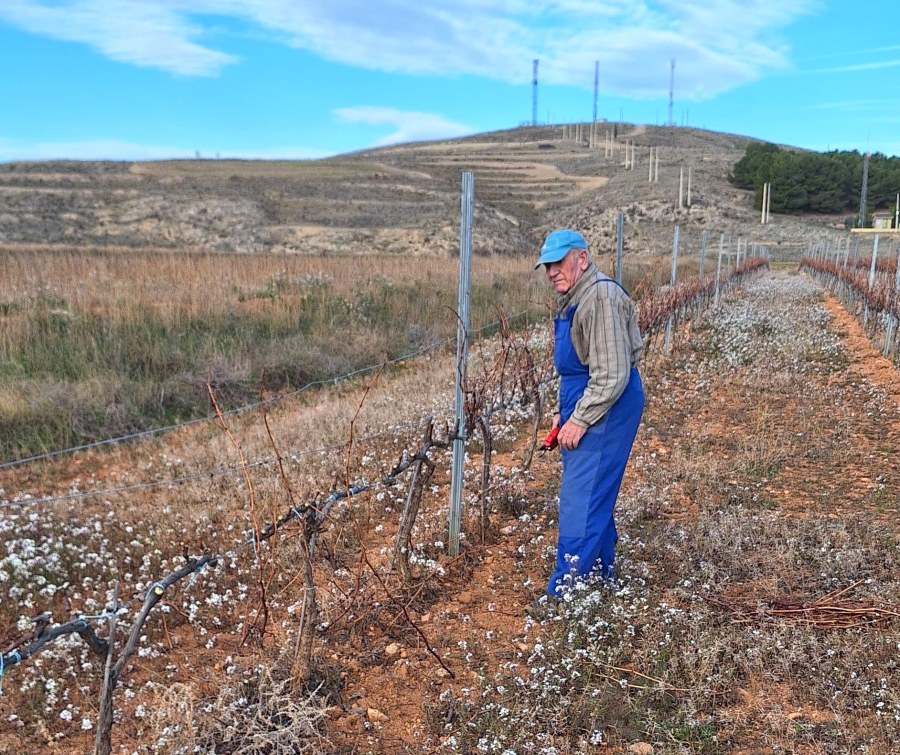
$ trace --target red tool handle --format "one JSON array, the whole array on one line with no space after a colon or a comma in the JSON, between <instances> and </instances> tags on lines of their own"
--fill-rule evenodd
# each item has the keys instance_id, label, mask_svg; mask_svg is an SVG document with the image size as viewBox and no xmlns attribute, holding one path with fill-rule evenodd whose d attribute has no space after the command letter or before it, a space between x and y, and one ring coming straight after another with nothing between
<instances>
[{"instance_id":1,"label":"red tool handle","mask_svg":"<svg viewBox=\"0 0 900 755\"><path fill-rule=\"evenodd\" d=\"M541 445L541 450L554 450L558 445L558 441L557 437L561 428L557 424L544 439Z\"/></svg>"}]
</instances>

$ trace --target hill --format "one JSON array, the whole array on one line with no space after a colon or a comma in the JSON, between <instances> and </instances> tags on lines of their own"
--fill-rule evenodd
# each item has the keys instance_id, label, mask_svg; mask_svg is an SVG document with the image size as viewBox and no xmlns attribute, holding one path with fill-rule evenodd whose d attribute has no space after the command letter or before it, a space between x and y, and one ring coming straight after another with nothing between
<instances>
[{"instance_id":1,"label":"hill","mask_svg":"<svg viewBox=\"0 0 900 755\"><path fill-rule=\"evenodd\" d=\"M777 218L771 227L761 228L750 193L730 186L726 177L751 139L695 129L600 123L597 144L565 137L574 127L526 127L444 142L409 144L370 150L317 161L274 161L194 160L138 163L116 162L41 162L0 164L0 246L72 246L106 248L199 249L226 252L453 254L458 248L460 174L474 171L476 200L473 247L476 253L529 253L549 228L572 225L584 230L595 251L611 251L615 212L626 212L627 244L634 251L670 249L672 224L747 235L770 242L797 240L808 226L802 218ZM658 182L649 182L649 149L658 148ZM677 208L681 169L686 202L690 174L691 208ZM625 169L625 142L634 144L635 168ZM606 138L615 133L613 155L606 156Z\"/></svg>"}]
</instances>

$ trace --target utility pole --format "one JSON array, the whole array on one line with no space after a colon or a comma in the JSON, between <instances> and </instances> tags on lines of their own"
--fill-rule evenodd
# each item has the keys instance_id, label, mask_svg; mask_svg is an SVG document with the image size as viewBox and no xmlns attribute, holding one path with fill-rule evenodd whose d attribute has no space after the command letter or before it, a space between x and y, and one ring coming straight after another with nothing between
<instances>
[{"instance_id":1,"label":"utility pole","mask_svg":"<svg viewBox=\"0 0 900 755\"><path fill-rule=\"evenodd\" d=\"M865 228L865 224L867 216L867 202L868 180L870 154L867 152L864 159L862 182L860 204L858 228Z\"/></svg>"},{"instance_id":2,"label":"utility pole","mask_svg":"<svg viewBox=\"0 0 900 755\"><path fill-rule=\"evenodd\" d=\"M538 98L538 70L539 60L534 58L533 63L533 111L532 126L537 126Z\"/></svg>"},{"instance_id":3,"label":"utility pole","mask_svg":"<svg viewBox=\"0 0 900 755\"><path fill-rule=\"evenodd\" d=\"M595 61L594 89L593 108L593 123L597 123L598 113L598 98L599 76L599 61Z\"/></svg>"}]
</instances>

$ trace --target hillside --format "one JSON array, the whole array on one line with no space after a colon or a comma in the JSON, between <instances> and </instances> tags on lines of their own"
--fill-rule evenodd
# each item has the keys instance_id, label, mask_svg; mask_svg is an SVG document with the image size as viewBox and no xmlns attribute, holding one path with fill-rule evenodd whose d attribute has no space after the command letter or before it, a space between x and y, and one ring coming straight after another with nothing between
<instances>
[{"instance_id":1,"label":"hillside","mask_svg":"<svg viewBox=\"0 0 900 755\"><path fill-rule=\"evenodd\" d=\"M746 234L772 242L793 240L804 230L803 220L779 218L762 230L749 193L730 186L725 177L743 154L749 139L694 129L601 124L599 145L563 138L563 127L522 128L445 142L410 144L365 151L318 161L269 162L202 159L164 162L48 162L0 164L0 245L197 249L223 252L362 253L453 253L458 247L459 190L461 171L475 171L474 252L516 254L532 250L547 229L567 224L582 228L597 251L611 251L615 212L626 212L627 242L632 251L669 248L673 221L699 229ZM683 167L685 200L690 168L692 207L677 210L679 174ZM649 148L659 147L658 183L648 182ZM625 170L625 140L635 143L636 168ZM606 131L616 130L614 156L605 157Z\"/></svg>"}]
</instances>

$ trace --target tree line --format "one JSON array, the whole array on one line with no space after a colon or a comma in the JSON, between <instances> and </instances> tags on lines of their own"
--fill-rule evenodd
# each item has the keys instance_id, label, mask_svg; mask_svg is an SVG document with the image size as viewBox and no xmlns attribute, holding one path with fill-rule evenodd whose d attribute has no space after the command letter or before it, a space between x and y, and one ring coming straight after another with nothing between
<instances>
[{"instance_id":1,"label":"tree line","mask_svg":"<svg viewBox=\"0 0 900 755\"><path fill-rule=\"evenodd\" d=\"M822 153L786 149L770 143L753 142L749 145L744 156L737 162L728 178L731 183L739 188L755 190L754 206L761 209L763 185L768 182L772 185L771 211L781 213L800 213L805 212L838 213L854 210L858 212L860 200L864 161L864 155L856 151L833 151ZM893 208L896 196L900 189L900 158L875 153L870 155L867 198L867 206L870 215L872 210Z\"/></svg>"}]
</instances>

